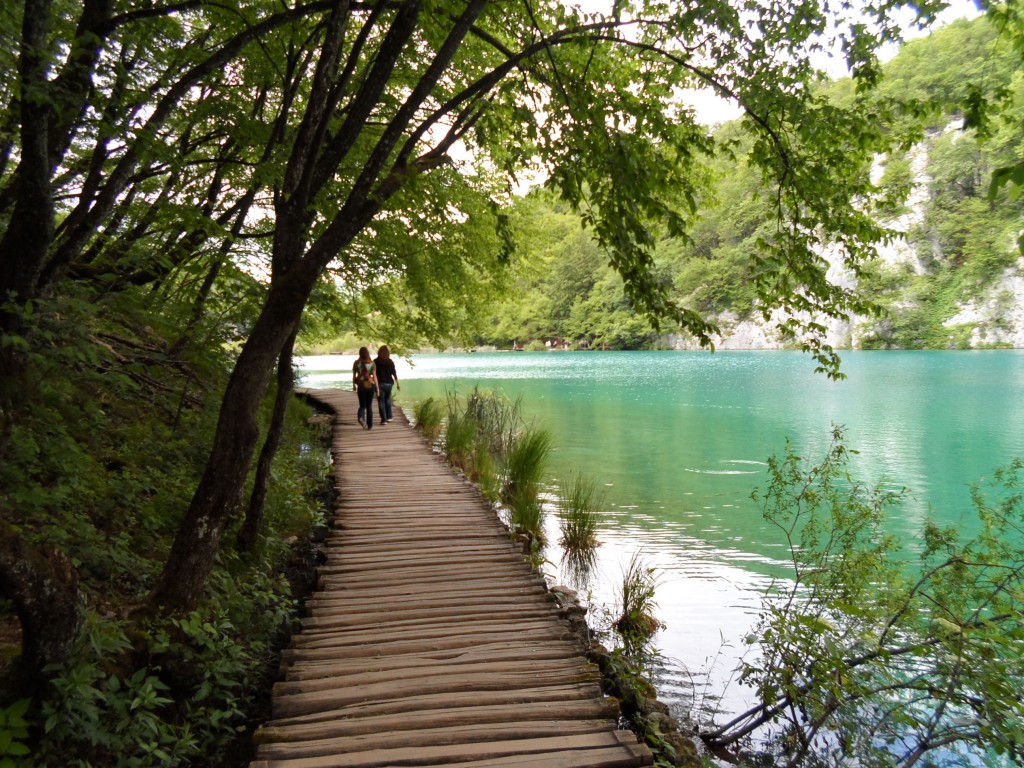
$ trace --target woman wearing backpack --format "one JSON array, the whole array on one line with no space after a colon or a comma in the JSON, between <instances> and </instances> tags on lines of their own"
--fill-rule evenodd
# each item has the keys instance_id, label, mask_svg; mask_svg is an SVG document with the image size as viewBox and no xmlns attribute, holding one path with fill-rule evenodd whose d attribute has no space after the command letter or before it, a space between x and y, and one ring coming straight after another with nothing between
<instances>
[{"instance_id":1,"label":"woman wearing backpack","mask_svg":"<svg viewBox=\"0 0 1024 768\"><path fill-rule=\"evenodd\" d=\"M366 429L372 429L373 422L372 417L374 393L379 394L379 389L376 376L375 367L367 347L360 347L359 352L359 358L353 366L353 386L357 393L359 402L358 421Z\"/></svg>"}]
</instances>

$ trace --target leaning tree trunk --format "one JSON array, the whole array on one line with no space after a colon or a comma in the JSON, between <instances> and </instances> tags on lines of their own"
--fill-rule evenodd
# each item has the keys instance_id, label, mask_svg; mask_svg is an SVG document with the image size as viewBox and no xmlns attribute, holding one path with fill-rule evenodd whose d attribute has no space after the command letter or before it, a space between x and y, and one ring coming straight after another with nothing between
<instances>
[{"instance_id":1,"label":"leaning tree trunk","mask_svg":"<svg viewBox=\"0 0 1024 768\"><path fill-rule=\"evenodd\" d=\"M250 498L245 520L237 538L237 546L240 550L249 551L253 550L262 529L269 486L272 463L282 439L287 411L293 392L294 376L292 366L292 355L296 334L292 333L279 357L277 371L277 390L271 422L258 460L253 488Z\"/></svg>"},{"instance_id":2,"label":"leaning tree trunk","mask_svg":"<svg viewBox=\"0 0 1024 768\"><path fill-rule=\"evenodd\" d=\"M42 671L47 665L64 662L83 622L82 603L76 571L70 559L56 547L37 548L24 540L13 525L0 520L0 594L13 602L22 628L22 652L11 678L1 681L0 707L5 703L3 699L20 696L37 689L44 678Z\"/></svg>"},{"instance_id":3,"label":"leaning tree trunk","mask_svg":"<svg viewBox=\"0 0 1024 768\"><path fill-rule=\"evenodd\" d=\"M307 264L308 269L293 269L270 287L263 310L241 352L224 394L212 450L205 471L176 537L163 572L151 596L151 603L174 612L189 611L199 601L213 567L226 524L239 508L246 478L259 437L256 413L268 389L277 356L296 331L302 312L319 272L315 265Z\"/></svg>"}]
</instances>

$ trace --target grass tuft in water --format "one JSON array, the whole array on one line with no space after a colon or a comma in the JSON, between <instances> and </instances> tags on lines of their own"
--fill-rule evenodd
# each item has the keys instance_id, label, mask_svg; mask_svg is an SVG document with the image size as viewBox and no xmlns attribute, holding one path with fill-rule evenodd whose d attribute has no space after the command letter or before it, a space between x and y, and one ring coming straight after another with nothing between
<instances>
[{"instance_id":1,"label":"grass tuft in water","mask_svg":"<svg viewBox=\"0 0 1024 768\"><path fill-rule=\"evenodd\" d=\"M505 464L505 475L501 497L510 507L530 501L538 501L543 477L546 470L548 458L552 449L552 441L550 433L546 430L529 428L521 432L514 441L506 457Z\"/></svg>"},{"instance_id":2,"label":"grass tuft in water","mask_svg":"<svg viewBox=\"0 0 1024 768\"><path fill-rule=\"evenodd\" d=\"M453 412L449 410L447 425L444 436L444 449L447 454L449 463L470 475L475 464L475 454L477 450L477 441L480 424L474 417L457 411Z\"/></svg>"},{"instance_id":3,"label":"grass tuft in water","mask_svg":"<svg viewBox=\"0 0 1024 768\"><path fill-rule=\"evenodd\" d=\"M623 576L621 589L618 595L618 616L613 627L627 645L642 645L665 625L653 615L656 607L655 597L658 581L654 568L646 565L642 560L639 552L635 552Z\"/></svg>"},{"instance_id":4,"label":"grass tuft in water","mask_svg":"<svg viewBox=\"0 0 1024 768\"><path fill-rule=\"evenodd\" d=\"M598 545L597 530L599 508L603 502L603 498L598 492L595 481L586 478L581 474L575 474L567 486L562 488L561 507L559 521L561 535L560 544L566 552L592 551Z\"/></svg>"},{"instance_id":5,"label":"grass tuft in water","mask_svg":"<svg viewBox=\"0 0 1024 768\"><path fill-rule=\"evenodd\" d=\"M526 543L531 551L538 550L545 545L544 524L544 512L542 504L539 498L518 497L508 503L510 528L515 535Z\"/></svg>"},{"instance_id":6,"label":"grass tuft in water","mask_svg":"<svg viewBox=\"0 0 1024 768\"><path fill-rule=\"evenodd\" d=\"M413 410L416 428L420 430L432 444L441 435L444 419L444 408L433 396L415 403Z\"/></svg>"},{"instance_id":7,"label":"grass tuft in water","mask_svg":"<svg viewBox=\"0 0 1024 768\"><path fill-rule=\"evenodd\" d=\"M562 559L562 568L567 577L568 583L576 590L582 592L587 591L590 587L597 561L595 550L591 548L578 550L564 549Z\"/></svg>"}]
</instances>

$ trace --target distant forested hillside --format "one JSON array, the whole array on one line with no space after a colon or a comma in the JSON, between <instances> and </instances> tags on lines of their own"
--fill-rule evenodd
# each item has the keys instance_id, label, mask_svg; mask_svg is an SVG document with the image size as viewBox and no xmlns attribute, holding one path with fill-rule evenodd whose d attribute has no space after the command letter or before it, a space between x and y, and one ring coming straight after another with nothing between
<instances>
[{"instance_id":1,"label":"distant forested hillside","mask_svg":"<svg viewBox=\"0 0 1024 768\"><path fill-rule=\"evenodd\" d=\"M983 18L950 24L924 39L909 42L883 69L879 100L913 97L920 108L893 114L892 130L900 148L862 170L877 183L876 218L900 235L881 251L877 262L859 276L836 271L831 279L857 285L880 307L879 317L856 317L829 326L829 342L838 348L944 348L1024 346L1024 275L1018 243L1024 200L1012 199L1005 189L989 198L992 170L1019 161L1024 147L1024 79L1017 54ZM690 339L655 329L632 309L607 258L569 209L543 190L520 200L512 216L523 242L513 290L477 335L479 345L541 347L550 341L577 347L625 349L692 346ZM722 125L717 136L732 140L733 151L707 167L707 193L700 203L700 220L687 239L663 237L655 248L659 277L686 306L712 314L722 331L717 343L723 348L775 348L787 345L773 327L780 318L761 313L749 256L776 226L768 190L745 162L751 148L742 144L736 123ZM1017 105L987 126L982 141L975 130L963 130L965 107L980 97L990 100L1007 97ZM823 84L822 96L841 104L854 96L852 80Z\"/></svg>"}]
</instances>

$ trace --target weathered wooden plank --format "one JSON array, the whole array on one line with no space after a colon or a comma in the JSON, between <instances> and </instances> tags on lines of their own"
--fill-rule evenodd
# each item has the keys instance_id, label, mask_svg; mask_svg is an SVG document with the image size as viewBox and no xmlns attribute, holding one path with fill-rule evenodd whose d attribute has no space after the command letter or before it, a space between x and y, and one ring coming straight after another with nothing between
<instances>
[{"instance_id":1,"label":"weathered wooden plank","mask_svg":"<svg viewBox=\"0 0 1024 768\"><path fill-rule=\"evenodd\" d=\"M470 723L485 727L498 723L577 718L584 720L598 720L615 721L619 715L619 706L616 700L608 698L579 698L571 700L532 701L526 706L522 703L469 706L438 709L421 708L395 713L371 714L363 712L356 713L352 707L335 712L333 717L325 717L325 713L316 713L320 720L302 721L298 718L270 722L259 729L253 737L257 743L285 742L370 734L375 737L393 732L459 726Z\"/></svg>"},{"instance_id":2,"label":"weathered wooden plank","mask_svg":"<svg viewBox=\"0 0 1024 768\"><path fill-rule=\"evenodd\" d=\"M518 708L522 710L521 718L529 718L530 714L547 705L555 705L573 702L582 703L605 699L593 696L592 685L572 684L561 684L549 687L514 690L442 693L426 692L402 698L355 703L338 708L281 717L276 716L268 724L274 727L286 727L318 723L346 721L352 723L361 718L391 716L413 719L423 713L435 713L445 711L495 707Z\"/></svg>"},{"instance_id":3,"label":"weathered wooden plank","mask_svg":"<svg viewBox=\"0 0 1024 768\"><path fill-rule=\"evenodd\" d=\"M464 593L469 591L464 578L459 577L465 574L456 573L452 576L437 573L432 577L425 576L414 582L378 576L364 578L356 574L346 574L338 576L325 575L320 581L323 588L334 588L340 591L361 592L369 587L370 591L378 589L384 594L420 594L427 598L432 591L436 594L440 590L449 591L460 586ZM525 573L505 571L497 572L489 571L483 574L478 573L479 586L486 587L504 588L509 591L523 587L535 586L542 587L542 582Z\"/></svg>"},{"instance_id":4,"label":"weathered wooden plank","mask_svg":"<svg viewBox=\"0 0 1024 768\"><path fill-rule=\"evenodd\" d=\"M287 680L296 680L366 671L398 669L405 670L407 674L415 674L417 669L443 662L456 665L513 658L542 660L579 658L579 648L569 641L552 641L541 645L529 645L521 643L495 643L457 649L350 659L337 659L315 662L307 662L289 667Z\"/></svg>"},{"instance_id":5,"label":"weathered wooden plank","mask_svg":"<svg viewBox=\"0 0 1024 768\"><path fill-rule=\"evenodd\" d=\"M520 739L533 739L607 732L615 730L615 722L610 720L566 719L562 720L509 721L494 723L473 723L451 724L435 728L393 731L384 733L322 738L262 745L257 749L257 757L261 759L281 759L355 753L376 750L388 750Z\"/></svg>"},{"instance_id":6,"label":"weathered wooden plank","mask_svg":"<svg viewBox=\"0 0 1024 768\"><path fill-rule=\"evenodd\" d=\"M560 632L557 628L552 627L539 630L516 631L513 635L507 632L495 632L461 633L455 636L447 635L438 637L389 642L385 644L376 644L369 642L358 644L321 647L288 648L281 650L282 662L290 664L300 661L319 661L331 659L365 657L416 652L427 653L438 650L473 647L482 643L500 642L511 639L521 639L536 642L549 642L553 640L566 640L573 639L571 633L564 629Z\"/></svg>"},{"instance_id":7,"label":"weathered wooden plank","mask_svg":"<svg viewBox=\"0 0 1024 768\"><path fill-rule=\"evenodd\" d=\"M489 544L460 544L453 541L449 547L433 546L427 551L410 552L396 547L377 547L365 550L351 550L330 558L327 564L320 569L323 573L331 575L342 573L399 573L407 577L406 571L414 571L411 575L436 573L441 575L457 571L461 573L476 567L505 568L518 568L526 574L526 569L521 552L508 547ZM439 558L455 560L451 562Z\"/></svg>"},{"instance_id":8,"label":"weathered wooden plank","mask_svg":"<svg viewBox=\"0 0 1024 768\"><path fill-rule=\"evenodd\" d=\"M563 753L599 751L613 749L623 753L618 759L627 760L631 757L628 746L640 746L626 744L612 732L605 732L523 739L444 745L421 745L414 747L390 749L373 749L347 754L256 761L251 765L269 768L346 768L352 766L379 768L387 766L444 765L455 763L460 765L483 761L488 765L502 764L493 761L509 757L550 755L555 756ZM644 765L642 762L601 762L595 765ZM556 761L545 765L570 765L585 766L596 764L591 762L560 763ZM608 759L611 755L605 755L600 759ZM518 765L513 761L507 765Z\"/></svg>"},{"instance_id":9,"label":"weathered wooden plank","mask_svg":"<svg viewBox=\"0 0 1024 768\"><path fill-rule=\"evenodd\" d=\"M474 676L487 677L535 673L537 681L550 678L554 673L563 674L569 679L596 679L594 666L580 659L532 659L527 660L509 659L480 661L455 664L445 662L420 665L415 670L415 679L426 687L433 678L469 679ZM290 677L288 681L280 682L274 686L274 694L281 696L327 690L342 687L398 681L412 677L409 667L370 668L360 671L349 669L322 670L319 676L304 676L300 679Z\"/></svg>"},{"instance_id":10,"label":"weathered wooden plank","mask_svg":"<svg viewBox=\"0 0 1024 768\"><path fill-rule=\"evenodd\" d=\"M307 638L303 633L293 638L292 648L321 648L333 646L364 645L370 643L385 646L391 643L412 642L466 636L501 636L513 638L522 633L532 631L547 633L552 637L563 637L565 631L563 627L551 621L539 620L500 623L488 620L479 621L469 618L456 624L447 623L443 625L421 628L398 628L382 627L378 629L326 631Z\"/></svg>"},{"instance_id":11,"label":"weathered wooden plank","mask_svg":"<svg viewBox=\"0 0 1024 768\"><path fill-rule=\"evenodd\" d=\"M427 689L435 694L474 693L492 692L499 696L522 690L537 690L549 685L576 684L592 696L600 696L600 689L593 675L563 675L519 673L503 673L486 676L448 674L421 680L417 678L360 685L294 694L280 695L275 693L272 704L272 711L275 718L285 717L329 709L337 709L364 702L407 698Z\"/></svg>"},{"instance_id":12,"label":"weathered wooden plank","mask_svg":"<svg viewBox=\"0 0 1024 768\"><path fill-rule=\"evenodd\" d=\"M537 585L523 588L508 590L474 590L468 595L464 589L447 591L443 593L433 592L429 605L437 609L456 608L465 605L468 609L478 605L500 608L539 601L557 604L547 591ZM381 612L385 613L422 607L425 603L420 595L394 594L382 597L376 593L362 594L350 591L344 595L318 593L306 601L306 608L314 614L335 604L346 610L368 613Z\"/></svg>"},{"instance_id":13,"label":"weathered wooden plank","mask_svg":"<svg viewBox=\"0 0 1024 768\"><path fill-rule=\"evenodd\" d=\"M454 620L467 617L498 620L512 618L523 619L540 618L559 613L557 607L542 600L519 605L500 607L483 604L439 608L431 605L410 608L398 614L393 611L382 611L363 613L340 612L332 616L325 612L302 620L303 634L310 634L343 628L352 629L387 626L392 628L440 625L451 625Z\"/></svg>"}]
</instances>

